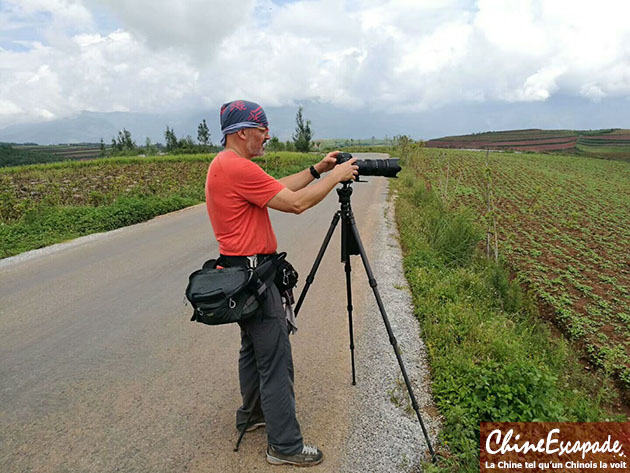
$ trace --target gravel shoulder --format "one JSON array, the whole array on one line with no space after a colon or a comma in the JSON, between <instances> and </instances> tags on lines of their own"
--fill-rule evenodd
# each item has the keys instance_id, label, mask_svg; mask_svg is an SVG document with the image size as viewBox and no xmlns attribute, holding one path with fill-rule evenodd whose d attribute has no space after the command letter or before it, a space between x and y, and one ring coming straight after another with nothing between
<instances>
[{"instance_id":1,"label":"gravel shoulder","mask_svg":"<svg viewBox=\"0 0 630 473\"><path fill-rule=\"evenodd\" d=\"M363 321L362 331L356 339L357 375L356 393L350 404L353 414L341 470L342 473L375 472L398 472L421 471L420 461L428 459L428 450L415 412L412 408L400 369L372 291L364 295L367 313ZM402 268L402 255L394 215L394 203L391 195L385 205L384 214L374 240L376 245L372 252L376 257L370 262L386 312L401 351L403 360L426 427L434 445L440 426L440 418L433 404L430 388L430 376L424 344L420 336L419 324L413 313L412 299ZM352 271L365 271L358 260Z\"/></svg>"}]
</instances>

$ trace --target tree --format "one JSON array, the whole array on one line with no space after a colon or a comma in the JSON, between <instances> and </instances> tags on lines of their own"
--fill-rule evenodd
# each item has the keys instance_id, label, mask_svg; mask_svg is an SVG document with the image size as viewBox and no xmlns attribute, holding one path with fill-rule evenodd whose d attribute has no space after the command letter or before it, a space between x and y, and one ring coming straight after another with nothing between
<instances>
[{"instance_id":1,"label":"tree","mask_svg":"<svg viewBox=\"0 0 630 473\"><path fill-rule=\"evenodd\" d=\"M304 107L300 106L296 115L296 133L292 136L296 151L307 152L311 149L311 142L312 134L310 126L311 124L310 120L304 121L302 112Z\"/></svg>"},{"instance_id":2,"label":"tree","mask_svg":"<svg viewBox=\"0 0 630 473\"><path fill-rule=\"evenodd\" d=\"M124 129L123 130L122 137L124 149L128 150L132 150L136 148L136 144L132 139L131 134L128 130Z\"/></svg>"},{"instance_id":3,"label":"tree","mask_svg":"<svg viewBox=\"0 0 630 473\"><path fill-rule=\"evenodd\" d=\"M210 141L210 135L208 127L204 118L203 121L199 124L198 129L198 134L197 139L200 144L204 146L208 145Z\"/></svg>"},{"instance_id":4,"label":"tree","mask_svg":"<svg viewBox=\"0 0 630 473\"><path fill-rule=\"evenodd\" d=\"M167 126L165 133L166 149L168 151L173 151L177 149L178 147L178 141L173 129L171 129Z\"/></svg>"},{"instance_id":5,"label":"tree","mask_svg":"<svg viewBox=\"0 0 630 473\"><path fill-rule=\"evenodd\" d=\"M194 153L195 149L195 144L193 138L189 135L186 136L186 137L178 141L177 147L183 151L187 153Z\"/></svg>"},{"instance_id":6,"label":"tree","mask_svg":"<svg viewBox=\"0 0 630 473\"><path fill-rule=\"evenodd\" d=\"M398 135L394 138L398 146L402 148L403 155L405 153L407 149L413 142L413 141L409 136L405 135Z\"/></svg>"},{"instance_id":7,"label":"tree","mask_svg":"<svg viewBox=\"0 0 630 473\"><path fill-rule=\"evenodd\" d=\"M280 142L280 141L277 136L273 136L269 141L266 146L266 149L270 151L282 151L286 148L285 147L284 143Z\"/></svg>"},{"instance_id":8,"label":"tree","mask_svg":"<svg viewBox=\"0 0 630 473\"><path fill-rule=\"evenodd\" d=\"M150 138L150 137L147 136L145 140L145 149L144 153L148 156L157 154L157 149L156 145L153 144Z\"/></svg>"},{"instance_id":9,"label":"tree","mask_svg":"<svg viewBox=\"0 0 630 473\"><path fill-rule=\"evenodd\" d=\"M106 153L104 142L102 137L101 139L100 142L100 149L99 153L100 157L105 157Z\"/></svg>"}]
</instances>

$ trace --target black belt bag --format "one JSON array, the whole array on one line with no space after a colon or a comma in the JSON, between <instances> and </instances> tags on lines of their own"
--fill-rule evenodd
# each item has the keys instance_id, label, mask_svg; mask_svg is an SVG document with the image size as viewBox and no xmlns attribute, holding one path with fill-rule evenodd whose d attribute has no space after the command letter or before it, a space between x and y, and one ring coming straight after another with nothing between
<instances>
[{"instance_id":1,"label":"black belt bag","mask_svg":"<svg viewBox=\"0 0 630 473\"><path fill-rule=\"evenodd\" d=\"M191 320L210 325L217 325L241 321L251 318L262 305L264 300L266 290L273 281L276 274L277 260L278 255L271 255L254 268L245 265L227 267L220 269L216 268L218 261L213 259L205 262L202 268L190 274L186 295L194 310Z\"/></svg>"},{"instance_id":2,"label":"black belt bag","mask_svg":"<svg viewBox=\"0 0 630 473\"><path fill-rule=\"evenodd\" d=\"M274 282L280 293L292 290L297 284L298 278L298 273L291 264L286 259L286 253L284 252L278 255L279 257L276 263L277 268Z\"/></svg>"}]
</instances>

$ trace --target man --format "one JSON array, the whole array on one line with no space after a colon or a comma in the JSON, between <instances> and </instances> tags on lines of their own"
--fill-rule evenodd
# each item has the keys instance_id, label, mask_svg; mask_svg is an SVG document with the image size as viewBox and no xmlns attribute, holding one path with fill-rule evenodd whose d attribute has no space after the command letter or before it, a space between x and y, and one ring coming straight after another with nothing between
<instances>
[{"instance_id":1,"label":"man","mask_svg":"<svg viewBox=\"0 0 630 473\"><path fill-rule=\"evenodd\" d=\"M255 267L257 261L277 251L277 241L269 219L268 207L281 211L299 214L318 203L340 182L351 180L358 174L358 168L352 160L336 166L337 151L330 153L317 164L298 173L276 180L250 159L264 154L264 144L270 138L267 118L261 106L255 103L240 100L223 104L220 113L224 150L215 157L209 168L205 187L207 208L215 236L219 244L220 265L247 265ZM237 410L236 424L239 431L245 426L249 431L261 426L266 426L268 441L266 460L270 463L308 466L320 463L324 459L320 449L305 444L295 414L295 402L293 386L293 368L287 323L281 297L277 287L272 284L265 294L262 315L239 323L241 330L241 346L239 360L239 378L243 405ZM249 425L245 425L253 410L253 419ZM329 171L321 180L320 175Z\"/></svg>"}]
</instances>

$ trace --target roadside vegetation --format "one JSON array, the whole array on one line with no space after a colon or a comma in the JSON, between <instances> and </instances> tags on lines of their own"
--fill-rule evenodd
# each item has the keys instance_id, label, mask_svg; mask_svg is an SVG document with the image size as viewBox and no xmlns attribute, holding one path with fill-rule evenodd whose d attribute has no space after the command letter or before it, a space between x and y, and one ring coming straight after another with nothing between
<instances>
[{"instance_id":1,"label":"roadside vegetation","mask_svg":"<svg viewBox=\"0 0 630 473\"><path fill-rule=\"evenodd\" d=\"M158 215L190 206L205 201L204 188L207 169L214 155L175 155L149 158L114 158L14 167L0 169L0 258L6 257L87 234L111 230L150 219ZM269 153L255 160L274 177L281 177L301 170L318 161L319 156L297 153Z\"/></svg>"},{"instance_id":2,"label":"roadside vegetation","mask_svg":"<svg viewBox=\"0 0 630 473\"><path fill-rule=\"evenodd\" d=\"M431 367L433 398L444 420L438 448L441 459L440 466L426 465L426 472L476 472L479 468L479 423L486 421L626 421L614 383L626 365L623 357L616 356L590 370L580 359L591 337L580 331L577 344L575 335L558 336L555 326L540 317L539 303L549 284L535 284L539 275L547 278L558 266L541 257L543 251L568 248L543 239L538 246L532 246L531 241L565 234L561 216L576 211L568 204L577 196L582 204L603 206L607 210L593 223L593 227L611 219L607 229L616 225L616 214L609 205L607 193L592 201L582 191L593 187L599 164L623 165L591 159L595 169L587 162L563 162L560 156L502 155L486 160L485 153L443 152L411 144L404 154L404 169L394 187L398 195L396 215L404 253L404 270L413 295L415 312L420 322ZM587 248L596 240L589 236L592 228L587 227L582 238L569 231L572 247L579 250L581 240ZM592 318L590 324L592 339L604 346L601 328ZM571 286L557 286L553 293L557 300L572 296ZM607 169L606 177L616 173L615 186L623 180L624 168ZM538 205L534 210L525 190L535 188ZM594 264L588 258L567 252L575 256L567 263ZM566 302L554 309L577 310L584 305ZM536 259L536 267L517 257L522 251ZM595 275L583 269L572 277L591 278ZM619 334L626 347L629 338L620 324ZM545 224L556 231L543 232L533 222ZM616 302L627 305L628 297L621 292ZM624 351L612 344L603 353ZM530 239L515 237L520 233L536 236ZM619 242L618 229L610 240ZM528 220L520 211L532 211ZM512 278L510 268L520 271ZM596 277L591 287L603 279ZM503 207L508 198L512 206Z\"/></svg>"}]
</instances>

